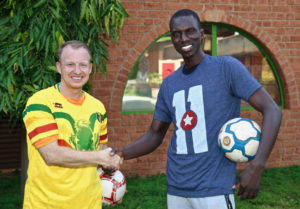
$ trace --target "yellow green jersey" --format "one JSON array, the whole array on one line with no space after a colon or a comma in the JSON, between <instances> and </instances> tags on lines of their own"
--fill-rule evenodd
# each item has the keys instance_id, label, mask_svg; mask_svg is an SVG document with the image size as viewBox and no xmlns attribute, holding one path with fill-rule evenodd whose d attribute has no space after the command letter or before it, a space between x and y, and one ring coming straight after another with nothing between
<instances>
[{"instance_id":1,"label":"yellow green jersey","mask_svg":"<svg viewBox=\"0 0 300 209\"><path fill-rule=\"evenodd\" d=\"M29 163L27 172L28 176L26 183L23 208L42 209L62 209L66 208L79 209L97 209L101 208L102 201L101 200L102 190L99 178L97 172L97 165L92 165L77 167L48 166L40 154L38 149L57 140L59 145L69 147L76 150L87 151L94 151L100 149L100 144L107 144L107 116L105 108L101 102L84 91L80 99L76 100L67 97L60 93L58 84L35 93L28 101L25 109L23 113L23 119L27 132L28 157Z\"/></svg>"}]
</instances>

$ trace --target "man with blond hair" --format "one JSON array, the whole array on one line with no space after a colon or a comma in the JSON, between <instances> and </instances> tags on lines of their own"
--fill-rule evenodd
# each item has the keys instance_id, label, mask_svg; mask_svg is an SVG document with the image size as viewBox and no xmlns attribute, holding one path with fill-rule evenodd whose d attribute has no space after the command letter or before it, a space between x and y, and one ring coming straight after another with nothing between
<instances>
[{"instance_id":1,"label":"man with blond hair","mask_svg":"<svg viewBox=\"0 0 300 209\"><path fill-rule=\"evenodd\" d=\"M101 102L82 90L83 86L87 83L90 74L92 70L91 55L89 48L85 43L78 41L67 41L58 49L58 55L59 59L56 65L58 72L61 76L60 82L46 89L41 90L29 98L25 109L23 113L23 119L27 132L27 139L29 164L27 172L28 176L25 187L25 192L23 209L56 209L61 208L84 209L98 209L102 208L102 190L97 170L98 165L108 169L118 169L121 162L120 156L110 156L111 148L101 149L99 146L107 144L107 114L104 106Z\"/></svg>"}]
</instances>

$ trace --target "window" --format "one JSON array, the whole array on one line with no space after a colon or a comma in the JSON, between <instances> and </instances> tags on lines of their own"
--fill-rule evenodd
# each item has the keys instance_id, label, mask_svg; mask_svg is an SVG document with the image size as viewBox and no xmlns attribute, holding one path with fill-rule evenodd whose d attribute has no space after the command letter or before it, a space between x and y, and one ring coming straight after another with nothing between
<instances>
[{"instance_id":1,"label":"window","mask_svg":"<svg viewBox=\"0 0 300 209\"><path fill-rule=\"evenodd\" d=\"M142 113L153 112L155 105L158 91L163 79L177 69L183 62L181 55L177 53L172 44L169 33L166 33L151 44L137 60L130 73L124 93L122 104L122 113L126 114L131 113ZM203 45L204 52L213 56L217 56L230 55L236 58L242 62L253 76L261 83L280 107L283 107L283 91L276 67L270 57L261 45L253 38L243 31L228 25L212 23L203 23L203 27L205 35L205 39ZM251 109L250 105L246 102L242 102L242 110Z\"/></svg>"}]
</instances>

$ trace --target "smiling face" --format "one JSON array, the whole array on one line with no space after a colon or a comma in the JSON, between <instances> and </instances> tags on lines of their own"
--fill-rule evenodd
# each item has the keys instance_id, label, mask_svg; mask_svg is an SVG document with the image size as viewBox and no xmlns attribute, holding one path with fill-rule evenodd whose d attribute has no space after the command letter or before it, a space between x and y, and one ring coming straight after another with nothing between
<instances>
[{"instance_id":1,"label":"smiling face","mask_svg":"<svg viewBox=\"0 0 300 209\"><path fill-rule=\"evenodd\" d=\"M90 74L92 70L92 65L90 62L91 57L86 49L81 47L76 49L69 45L65 47L64 47L61 55L60 62L57 62L56 64L58 72L61 74L61 85L67 95L72 91L75 90L81 90L84 85L88 80Z\"/></svg>"},{"instance_id":2,"label":"smiling face","mask_svg":"<svg viewBox=\"0 0 300 209\"><path fill-rule=\"evenodd\" d=\"M181 54L184 60L186 65L191 66L195 65L200 63L203 58L204 54L201 47L204 34L203 30L199 26L198 22L193 16L189 15L190 16L180 16L173 19L170 25L171 36L173 44L177 52Z\"/></svg>"}]
</instances>

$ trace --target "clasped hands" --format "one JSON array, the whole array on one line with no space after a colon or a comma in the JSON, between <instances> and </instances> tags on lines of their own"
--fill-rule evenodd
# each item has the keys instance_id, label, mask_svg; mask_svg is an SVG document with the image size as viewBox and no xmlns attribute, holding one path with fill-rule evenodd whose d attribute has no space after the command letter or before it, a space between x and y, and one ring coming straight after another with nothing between
<instances>
[{"instance_id":1,"label":"clasped hands","mask_svg":"<svg viewBox=\"0 0 300 209\"><path fill-rule=\"evenodd\" d=\"M104 172L110 175L112 175L115 171L119 169L123 162L123 156L122 158L121 154L117 153L116 150L108 147L109 148L104 147L106 148L102 148L101 150L103 154L103 162L100 164Z\"/></svg>"}]
</instances>

